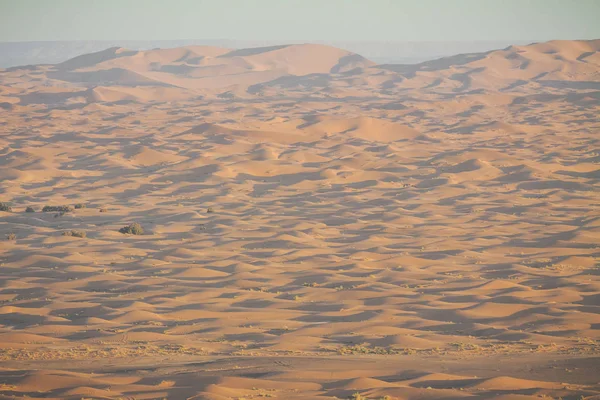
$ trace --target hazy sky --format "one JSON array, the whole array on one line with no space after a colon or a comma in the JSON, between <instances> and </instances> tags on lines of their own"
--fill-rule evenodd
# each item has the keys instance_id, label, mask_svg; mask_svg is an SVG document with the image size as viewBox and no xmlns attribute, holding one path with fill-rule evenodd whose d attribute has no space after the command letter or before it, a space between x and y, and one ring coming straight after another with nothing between
<instances>
[{"instance_id":1,"label":"hazy sky","mask_svg":"<svg viewBox=\"0 0 600 400\"><path fill-rule=\"evenodd\" d=\"M0 0L0 41L81 40L241 39L248 40L423 41L591 39L600 37L600 0L260 0Z\"/></svg>"}]
</instances>

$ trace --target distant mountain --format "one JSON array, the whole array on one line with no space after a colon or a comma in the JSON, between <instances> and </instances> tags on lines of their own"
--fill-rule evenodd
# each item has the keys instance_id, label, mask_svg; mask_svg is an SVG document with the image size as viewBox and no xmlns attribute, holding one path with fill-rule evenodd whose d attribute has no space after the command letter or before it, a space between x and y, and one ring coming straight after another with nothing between
<instances>
[{"instance_id":1,"label":"distant mountain","mask_svg":"<svg viewBox=\"0 0 600 400\"><path fill-rule=\"evenodd\" d=\"M267 47L286 44L299 44L299 42L232 40L180 40L140 41L123 40L119 41L49 41L27 42L0 42L0 68L7 68L17 66L40 64L56 64L81 55L97 52L114 47L120 47L136 50L148 50L158 48L170 48L192 46L208 46L240 49L258 47ZM495 49L504 48L512 44L531 44L533 40L515 42L503 41L436 42L409 42L399 41L377 42L362 42L326 41L315 43L346 49L379 63L396 63L411 64L461 53L483 52Z\"/></svg>"},{"instance_id":2,"label":"distant mountain","mask_svg":"<svg viewBox=\"0 0 600 400\"><path fill-rule=\"evenodd\" d=\"M84 97L89 101L99 101L106 97L106 88L144 87L177 89L182 96L191 93L202 94L238 88L243 88L287 76L301 76L313 74L338 74L377 65L361 56L341 49L322 45L300 44L238 50L206 46L192 46L169 49L138 51L119 48L111 48L98 52L79 56L58 64L8 68L3 75L17 74L22 80L40 83L40 78L43 77L42 87L71 85L72 88L88 88L89 90L63 93L56 96L47 92L42 96L27 96L21 98L21 103L38 101L47 102L66 100L72 92L75 97ZM130 98L127 93L124 98Z\"/></svg>"},{"instance_id":3,"label":"distant mountain","mask_svg":"<svg viewBox=\"0 0 600 400\"><path fill-rule=\"evenodd\" d=\"M399 73L406 79L420 81L429 88L436 87L445 87L456 92L487 89L508 91L527 84L540 84L551 87L556 86L566 88L570 87L600 89L600 39L581 41L553 41L522 46L510 46L504 49L482 53L464 54L428 61L414 65L380 65L380 69Z\"/></svg>"},{"instance_id":4,"label":"distant mountain","mask_svg":"<svg viewBox=\"0 0 600 400\"><path fill-rule=\"evenodd\" d=\"M503 96L509 93L518 94L520 101L527 101L525 96L568 95L570 89L600 91L600 40L585 41L555 41L525 46L509 46L503 50L457 55L410 65L388 64L379 65L356 53L329 46L314 44L295 44L243 49L235 49L212 46L190 46L140 51L114 47L97 52L78 56L57 64L16 67L0 70L0 101L5 109L14 105L43 104L54 107L97 102L134 101L138 102L169 101L207 97L226 99L237 98L310 96L316 98L344 98L379 95L392 98L423 97L429 94L444 98L465 94L495 93ZM402 103L387 102L386 109L402 109Z\"/></svg>"}]
</instances>

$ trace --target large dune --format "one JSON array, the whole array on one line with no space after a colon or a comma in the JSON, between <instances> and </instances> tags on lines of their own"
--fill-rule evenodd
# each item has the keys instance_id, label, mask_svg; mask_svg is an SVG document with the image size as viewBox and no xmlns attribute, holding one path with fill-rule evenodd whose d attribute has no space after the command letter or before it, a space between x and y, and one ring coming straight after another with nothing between
<instances>
[{"instance_id":1,"label":"large dune","mask_svg":"<svg viewBox=\"0 0 600 400\"><path fill-rule=\"evenodd\" d=\"M105 399L248 399L264 397L287 399L381 398L400 399L600 399L600 279L598 274L600 233L600 71L599 41L554 41L476 54L459 55L414 65L377 65L349 51L311 44L244 49L195 46L141 51L112 48L57 64L16 67L0 71L0 271L0 398ZM137 221L145 231L142 235L123 234L118 230ZM43 206L78 206L43 212Z\"/></svg>"}]
</instances>

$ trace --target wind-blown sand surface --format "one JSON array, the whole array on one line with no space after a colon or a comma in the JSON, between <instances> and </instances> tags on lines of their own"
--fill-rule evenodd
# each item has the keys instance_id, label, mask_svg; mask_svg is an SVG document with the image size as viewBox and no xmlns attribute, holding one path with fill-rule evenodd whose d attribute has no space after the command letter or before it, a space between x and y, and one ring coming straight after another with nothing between
<instances>
[{"instance_id":1,"label":"wind-blown sand surface","mask_svg":"<svg viewBox=\"0 0 600 400\"><path fill-rule=\"evenodd\" d=\"M0 69L0 200L13 208L0 214L0 398L74 399L249 399L268 396L286 399L343 399L358 393L371 399L589 399L600 398L600 102L600 41L557 41L408 65L378 65L347 51L318 45L297 45L241 50L195 47L137 52L115 48L56 64ZM118 229L137 221L145 230L144 235L123 235ZM41 211L44 206L86 205L65 213ZM88 237L62 236L70 230L84 231Z\"/></svg>"}]
</instances>

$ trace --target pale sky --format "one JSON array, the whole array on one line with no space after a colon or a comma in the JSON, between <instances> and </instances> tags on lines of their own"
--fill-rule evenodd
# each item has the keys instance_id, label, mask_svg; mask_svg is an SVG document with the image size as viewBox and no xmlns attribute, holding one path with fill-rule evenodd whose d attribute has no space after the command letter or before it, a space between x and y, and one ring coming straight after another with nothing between
<instances>
[{"instance_id":1,"label":"pale sky","mask_svg":"<svg viewBox=\"0 0 600 400\"><path fill-rule=\"evenodd\" d=\"M513 40L588 39L600 38L600 0L156 0L0 0L0 41L107 40L231 39L235 40L368 41L480 41Z\"/></svg>"}]
</instances>

